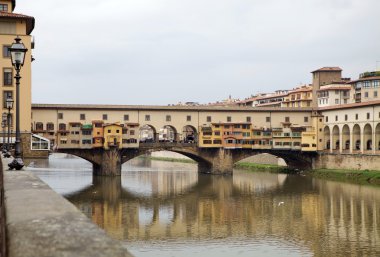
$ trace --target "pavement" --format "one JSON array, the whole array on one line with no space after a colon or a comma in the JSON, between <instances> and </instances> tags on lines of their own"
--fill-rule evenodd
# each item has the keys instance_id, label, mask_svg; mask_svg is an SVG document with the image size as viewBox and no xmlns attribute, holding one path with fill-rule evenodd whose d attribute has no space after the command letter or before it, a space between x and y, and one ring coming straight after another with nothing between
<instances>
[{"instance_id":1,"label":"pavement","mask_svg":"<svg viewBox=\"0 0 380 257\"><path fill-rule=\"evenodd\" d=\"M2 159L4 174L5 201L6 213L6 221L8 245L8 257L50 257L54 256L61 257L75 256L76 257L89 256L93 257L108 256L117 257L132 256L121 242L110 238L105 232L92 222L73 205L60 195L55 192L47 185L31 172L26 169L19 171L8 171L8 163L13 159Z\"/></svg>"}]
</instances>

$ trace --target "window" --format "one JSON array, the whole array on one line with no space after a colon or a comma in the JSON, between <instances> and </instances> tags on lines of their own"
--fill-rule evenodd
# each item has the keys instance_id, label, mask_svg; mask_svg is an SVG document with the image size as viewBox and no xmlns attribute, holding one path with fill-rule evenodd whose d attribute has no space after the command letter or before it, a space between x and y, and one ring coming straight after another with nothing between
<instances>
[{"instance_id":1,"label":"window","mask_svg":"<svg viewBox=\"0 0 380 257\"><path fill-rule=\"evenodd\" d=\"M82 135L91 135L91 133L92 135L91 130L82 130Z\"/></svg>"},{"instance_id":2,"label":"window","mask_svg":"<svg viewBox=\"0 0 380 257\"><path fill-rule=\"evenodd\" d=\"M7 108L6 101L8 98L12 98L13 100L13 92L11 91L3 91L3 108Z\"/></svg>"},{"instance_id":3,"label":"window","mask_svg":"<svg viewBox=\"0 0 380 257\"><path fill-rule=\"evenodd\" d=\"M111 130L108 130L108 133L111 133Z\"/></svg>"},{"instance_id":4,"label":"window","mask_svg":"<svg viewBox=\"0 0 380 257\"><path fill-rule=\"evenodd\" d=\"M376 91L374 91L374 98L377 98L378 94L378 92Z\"/></svg>"},{"instance_id":5,"label":"window","mask_svg":"<svg viewBox=\"0 0 380 257\"><path fill-rule=\"evenodd\" d=\"M85 114L80 114L80 120L85 120L86 119Z\"/></svg>"},{"instance_id":6,"label":"window","mask_svg":"<svg viewBox=\"0 0 380 257\"><path fill-rule=\"evenodd\" d=\"M145 115L145 121L150 121L150 115Z\"/></svg>"},{"instance_id":7,"label":"window","mask_svg":"<svg viewBox=\"0 0 380 257\"><path fill-rule=\"evenodd\" d=\"M358 114L355 114L355 119L358 120Z\"/></svg>"},{"instance_id":8,"label":"window","mask_svg":"<svg viewBox=\"0 0 380 257\"><path fill-rule=\"evenodd\" d=\"M335 99L335 104L339 104L339 99Z\"/></svg>"},{"instance_id":9,"label":"window","mask_svg":"<svg viewBox=\"0 0 380 257\"><path fill-rule=\"evenodd\" d=\"M62 123L60 123L59 126L59 130L61 131L65 131L66 129L66 124Z\"/></svg>"},{"instance_id":10,"label":"window","mask_svg":"<svg viewBox=\"0 0 380 257\"><path fill-rule=\"evenodd\" d=\"M127 114L125 115L124 116L124 121L129 121L129 115Z\"/></svg>"},{"instance_id":11,"label":"window","mask_svg":"<svg viewBox=\"0 0 380 257\"><path fill-rule=\"evenodd\" d=\"M8 58L12 55L10 55L10 51L9 50L10 46L5 46L4 44L3 49L3 56L4 58Z\"/></svg>"},{"instance_id":12,"label":"window","mask_svg":"<svg viewBox=\"0 0 380 257\"><path fill-rule=\"evenodd\" d=\"M92 143L91 139L83 139L82 142L82 144L92 144Z\"/></svg>"},{"instance_id":13,"label":"window","mask_svg":"<svg viewBox=\"0 0 380 257\"><path fill-rule=\"evenodd\" d=\"M247 122L251 122L251 117L247 116L246 119Z\"/></svg>"},{"instance_id":14,"label":"window","mask_svg":"<svg viewBox=\"0 0 380 257\"><path fill-rule=\"evenodd\" d=\"M11 86L12 84L12 68L4 68L3 71L3 85L6 86Z\"/></svg>"},{"instance_id":15,"label":"window","mask_svg":"<svg viewBox=\"0 0 380 257\"><path fill-rule=\"evenodd\" d=\"M186 120L189 121L191 121L191 115L187 115L187 116Z\"/></svg>"},{"instance_id":16,"label":"window","mask_svg":"<svg viewBox=\"0 0 380 257\"><path fill-rule=\"evenodd\" d=\"M135 130L130 130L130 135L135 135Z\"/></svg>"},{"instance_id":17,"label":"window","mask_svg":"<svg viewBox=\"0 0 380 257\"><path fill-rule=\"evenodd\" d=\"M31 142L32 146L31 149L34 150L50 150L50 141L41 137L40 137L36 135L32 135Z\"/></svg>"},{"instance_id":18,"label":"window","mask_svg":"<svg viewBox=\"0 0 380 257\"><path fill-rule=\"evenodd\" d=\"M348 119L348 115L346 113L345 115L345 121L349 120Z\"/></svg>"},{"instance_id":19,"label":"window","mask_svg":"<svg viewBox=\"0 0 380 257\"><path fill-rule=\"evenodd\" d=\"M285 117L285 122L290 122L290 117Z\"/></svg>"},{"instance_id":20,"label":"window","mask_svg":"<svg viewBox=\"0 0 380 257\"><path fill-rule=\"evenodd\" d=\"M171 115L166 115L166 121L169 122L171 121Z\"/></svg>"},{"instance_id":21,"label":"window","mask_svg":"<svg viewBox=\"0 0 380 257\"><path fill-rule=\"evenodd\" d=\"M108 115L107 114L103 114L102 117L103 120L108 120Z\"/></svg>"},{"instance_id":22,"label":"window","mask_svg":"<svg viewBox=\"0 0 380 257\"><path fill-rule=\"evenodd\" d=\"M41 122L37 122L36 125L36 130L38 131L42 131L43 129L43 123Z\"/></svg>"},{"instance_id":23,"label":"window","mask_svg":"<svg viewBox=\"0 0 380 257\"><path fill-rule=\"evenodd\" d=\"M304 117L304 122L308 123L307 122L309 121L308 117Z\"/></svg>"},{"instance_id":24,"label":"window","mask_svg":"<svg viewBox=\"0 0 380 257\"><path fill-rule=\"evenodd\" d=\"M232 120L231 116L227 116L227 122L231 122Z\"/></svg>"},{"instance_id":25,"label":"window","mask_svg":"<svg viewBox=\"0 0 380 257\"><path fill-rule=\"evenodd\" d=\"M271 117L266 117L266 122L271 122Z\"/></svg>"},{"instance_id":26,"label":"window","mask_svg":"<svg viewBox=\"0 0 380 257\"><path fill-rule=\"evenodd\" d=\"M58 119L63 119L63 113L58 113Z\"/></svg>"},{"instance_id":27,"label":"window","mask_svg":"<svg viewBox=\"0 0 380 257\"><path fill-rule=\"evenodd\" d=\"M335 116L335 121L338 121L338 115Z\"/></svg>"},{"instance_id":28,"label":"window","mask_svg":"<svg viewBox=\"0 0 380 257\"><path fill-rule=\"evenodd\" d=\"M47 123L47 128L46 126L47 130L51 130L49 131L54 130L54 124L52 123Z\"/></svg>"},{"instance_id":29,"label":"window","mask_svg":"<svg viewBox=\"0 0 380 257\"><path fill-rule=\"evenodd\" d=\"M203 140L203 144L212 144L212 141L210 140Z\"/></svg>"},{"instance_id":30,"label":"window","mask_svg":"<svg viewBox=\"0 0 380 257\"><path fill-rule=\"evenodd\" d=\"M368 92L365 92L364 97L367 98L368 98Z\"/></svg>"},{"instance_id":31,"label":"window","mask_svg":"<svg viewBox=\"0 0 380 257\"><path fill-rule=\"evenodd\" d=\"M367 119L370 119L370 113L367 113Z\"/></svg>"},{"instance_id":32,"label":"window","mask_svg":"<svg viewBox=\"0 0 380 257\"><path fill-rule=\"evenodd\" d=\"M211 122L212 120L211 116L207 116L207 122Z\"/></svg>"},{"instance_id":33,"label":"window","mask_svg":"<svg viewBox=\"0 0 380 257\"><path fill-rule=\"evenodd\" d=\"M216 136L220 136L220 131L215 131L214 134Z\"/></svg>"},{"instance_id":34,"label":"window","mask_svg":"<svg viewBox=\"0 0 380 257\"><path fill-rule=\"evenodd\" d=\"M9 11L8 10L8 5L6 4L0 4L0 11L5 12Z\"/></svg>"},{"instance_id":35,"label":"window","mask_svg":"<svg viewBox=\"0 0 380 257\"><path fill-rule=\"evenodd\" d=\"M328 122L328 116L325 117L325 122Z\"/></svg>"}]
</instances>

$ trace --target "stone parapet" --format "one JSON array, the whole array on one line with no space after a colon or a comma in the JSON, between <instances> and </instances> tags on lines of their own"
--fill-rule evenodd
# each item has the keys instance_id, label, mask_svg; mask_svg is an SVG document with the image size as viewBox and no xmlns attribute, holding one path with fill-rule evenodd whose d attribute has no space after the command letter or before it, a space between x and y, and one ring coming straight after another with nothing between
<instances>
[{"instance_id":1,"label":"stone parapet","mask_svg":"<svg viewBox=\"0 0 380 257\"><path fill-rule=\"evenodd\" d=\"M121 242L112 239L106 235L106 233L94 224L74 206L61 196L54 192L51 188L30 172L26 171L4 171L5 202L7 222L8 257L16 257L73 256L79 257L84 256L89 256L93 257L102 256L131 256ZM6 170L8 160L3 159L3 170Z\"/></svg>"}]
</instances>

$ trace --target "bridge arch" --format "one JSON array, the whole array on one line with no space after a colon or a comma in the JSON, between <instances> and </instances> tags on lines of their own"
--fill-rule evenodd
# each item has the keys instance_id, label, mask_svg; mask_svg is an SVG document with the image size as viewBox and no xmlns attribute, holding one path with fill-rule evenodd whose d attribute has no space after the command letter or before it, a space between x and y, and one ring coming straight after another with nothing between
<instances>
[{"instance_id":1,"label":"bridge arch","mask_svg":"<svg viewBox=\"0 0 380 257\"><path fill-rule=\"evenodd\" d=\"M363 137L364 149L368 151L372 150L373 146L372 135L372 127L371 125L367 123L364 127L363 130Z\"/></svg>"},{"instance_id":2,"label":"bridge arch","mask_svg":"<svg viewBox=\"0 0 380 257\"><path fill-rule=\"evenodd\" d=\"M357 124L356 123L353 127L352 133L353 135L353 149L356 151L360 151L362 147L361 146L361 137L360 126Z\"/></svg>"},{"instance_id":3,"label":"bridge arch","mask_svg":"<svg viewBox=\"0 0 380 257\"><path fill-rule=\"evenodd\" d=\"M285 150L258 150L242 149L241 151L235 152L235 156L233 158L233 162L234 164L240 161L255 155L262 154L270 154L279 158L283 159L289 168L291 168L303 170L307 170L312 168L312 159L315 155L315 153L310 153L306 152L302 153Z\"/></svg>"},{"instance_id":4,"label":"bridge arch","mask_svg":"<svg viewBox=\"0 0 380 257\"><path fill-rule=\"evenodd\" d=\"M163 127L159 129L158 134L159 143L160 142L178 142L179 140L179 135L178 131L174 126L170 125L164 125Z\"/></svg>"},{"instance_id":5,"label":"bridge arch","mask_svg":"<svg viewBox=\"0 0 380 257\"><path fill-rule=\"evenodd\" d=\"M144 124L146 125L141 126L139 130L139 138L140 142L144 143L147 142L157 142L158 140L158 136L157 129L153 126L149 124Z\"/></svg>"},{"instance_id":6,"label":"bridge arch","mask_svg":"<svg viewBox=\"0 0 380 257\"><path fill-rule=\"evenodd\" d=\"M350 134L350 129L348 125L346 124L345 124L342 129L342 142L343 150L347 150L346 151L351 149Z\"/></svg>"},{"instance_id":7,"label":"bridge arch","mask_svg":"<svg viewBox=\"0 0 380 257\"><path fill-rule=\"evenodd\" d=\"M185 125L182 130L182 141L185 143L194 143L198 142L198 135L197 130L194 126L190 125Z\"/></svg>"},{"instance_id":8,"label":"bridge arch","mask_svg":"<svg viewBox=\"0 0 380 257\"><path fill-rule=\"evenodd\" d=\"M379 122L376 126L375 131L375 145L374 143L375 150L379 151L380 149L380 124Z\"/></svg>"},{"instance_id":9,"label":"bridge arch","mask_svg":"<svg viewBox=\"0 0 380 257\"><path fill-rule=\"evenodd\" d=\"M339 137L340 139L340 133L338 125L335 125L333 128L332 137L333 135L332 142L332 149L335 150L339 150L340 148L340 142Z\"/></svg>"},{"instance_id":10,"label":"bridge arch","mask_svg":"<svg viewBox=\"0 0 380 257\"><path fill-rule=\"evenodd\" d=\"M331 148L330 133L331 135L329 126L325 126L324 131L324 149L326 150L330 150Z\"/></svg>"}]
</instances>

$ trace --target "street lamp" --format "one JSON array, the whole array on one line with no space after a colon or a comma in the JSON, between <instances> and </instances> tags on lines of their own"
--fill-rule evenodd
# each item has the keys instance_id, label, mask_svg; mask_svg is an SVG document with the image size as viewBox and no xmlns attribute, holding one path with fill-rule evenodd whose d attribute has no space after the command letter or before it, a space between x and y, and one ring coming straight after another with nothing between
<instances>
[{"instance_id":1,"label":"street lamp","mask_svg":"<svg viewBox=\"0 0 380 257\"><path fill-rule=\"evenodd\" d=\"M5 128L6 126L7 114L5 113L2 114L2 119L1 126L3 130L3 137L2 152L5 153L7 152L7 148L5 142Z\"/></svg>"},{"instance_id":2,"label":"street lamp","mask_svg":"<svg viewBox=\"0 0 380 257\"><path fill-rule=\"evenodd\" d=\"M8 134L7 143L7 156L10 157L9 151L11 150L10 143L10 136L11 120L11 116L10 112L12 108L13 109L14 100L10 97L9 96L6 100L6 106L8 110L7 119L8 131L7 136Z\"/></svg>"},{"instance_id":3,"label":"street lamp","mask_svg":"<svg viewBox=\"0 0 380 257\"><path fill-rule=\"evenodd\" d=\"M12 65L13 65L16 71L15 80L16 78L16 117L15 121L16 127L15 153L14 160L8 164L10 170L14 169L18 170L22 169L24 165L23 161L21 157L20 131L20 94L19 90L21 77L20 74L20 70L24 63L26 53L29 49L26 49L24 44L22 43L20 38L16 36L15 41L9 49L11 56Z\"/></svg>"}]
</instances>

